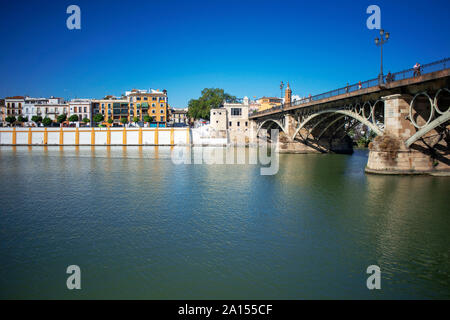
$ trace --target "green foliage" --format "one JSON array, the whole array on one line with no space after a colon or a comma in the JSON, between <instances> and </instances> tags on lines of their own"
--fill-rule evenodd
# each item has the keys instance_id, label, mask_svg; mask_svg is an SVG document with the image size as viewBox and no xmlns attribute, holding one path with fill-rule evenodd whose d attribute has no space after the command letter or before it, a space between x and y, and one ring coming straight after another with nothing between
<instances>
[{"instance_id":1,"label":"green foliage","mask_svg":"<svg viewBox=\"0 0 450 320\"><path fill-rule=\"evenodd\" d=\"M50 126L52 122L52 120L50 118L46 117L42 120L42 123L46 126Z\"/></svg>"},{"instance_id":2,"label":"green foliage","mask_svg":"<svg viewBox=\"0 0 450 320\"><path fill-rule=\"evenodd\" d=\"M25 118L21 115L19 115L17 121L20 122L25 122L28 120Z\"/></svg>"},{"instance_id":3,"label":"green foliage","mask_svg":"<svg viewBox=\"0 0 450 320\"><path fill-rule=\"evenodd\" d=\"M11 124L15 122L16 120L15 116L7 116L5 120Z\"/></svg>"},{"instance_id":4,"label":"green foliage","mask_svg":"<svg viewBox=\"0 0 450 320\"><path fill-rule=\"evenodd\" d=\"M43 120L41 116L35 116L37 115L33 116L32 116L31 120L36 123L42 122Z\"/></svg>"},{"instance_id":5,"label":"green foliage","mask_svg":"<svg viewBox=\"0 0 450 320\"><path fill-rule=\"evenodd\" d=\"M222 105L224 101L232 103L237 101L236 97L224 92L224 89L214 88L205 88L201 93L201 97L197 99L190 99L188 106L188 116L195 119L210 119L210 112L211 108L217 108Z\"/></svg>"},{"instance_id":6,"label":"green foliage","mask_svg":"<svg viewBox=\"0 0 450 320\"><path fill-rule=\"evenodd\" d=\"M111 118L109 118L107 122L110 124L114 123L113 122L113 119Z\"/></svg>"},{"instance_id":7,"label":"green foliage","mask_svg":"<svg viewBox=\"0 0 450 320\"><path fill-rule=\"evenodd\" d=\"M90 121L90 119L86 117L82 120L84 123L89 123Z\"/></svg>"},{"instance_id":8,"label":"green foliage","mask_svg":"<svg viewBox=\"0 0 450 320\"><path fill-rule=\"evenodd\" d=\"M60 114L62 115L58 115L57 120L58 123L62 123L62 122L66 121L67 117L67 115L65 114Z\"/></svg>"},{"instance_id":9,"label":"green foliage","mask_svg":"<svg viewBox=\"0 0 450 320\"><path fill-rule=\"evenodd\" d=\"M143 121L149 123L153 121L153 117L148 115L146 115L143 117Z\"/></svg>"},{"instance_id":10,"label":"green foliage","mask_svg":"<svg viewBox=\"0 0 450 320\"><path fill-rule=\"evenodd\" d=\"M121 118L121 120L120 120L122 124L126 124L128 122L127 118Z\"/></svg>"},{"instance_id":11,"label":"green foliage","mask_svg":"<svg viewBox=\"0 0 450 320\"><path fill-rule=\"evenodd\" d=\"M139 121L139 117L135 116L134 118L133 116L133 122L138 122Z\"/></svg>"},{"instance_id":12,"label":"green foliage","mask_svg":"<svg viewBox=\"0 0 450 320\"><path fill-rule=\"evenodd\" d=\"M104 119L103 115L101 114L96 114L93 119L95 123L98 123L103 121Z\"/></svg>"},{"instance_id":13,"label":"green foliage","mask_svg":"<svg viewBox=\"0 0 450 320\"><path fill-rule=\"evenodd\" d=\"M71 122L75 122L79 121L78 115L74 114L75 115L71 115L69 118L70 123Z\"/></svg>"}]
</instances>

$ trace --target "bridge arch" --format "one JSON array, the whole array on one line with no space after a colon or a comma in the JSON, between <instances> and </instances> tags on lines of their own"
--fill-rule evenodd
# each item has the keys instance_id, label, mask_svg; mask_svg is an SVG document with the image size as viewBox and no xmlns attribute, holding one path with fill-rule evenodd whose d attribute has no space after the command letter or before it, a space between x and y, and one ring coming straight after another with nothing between
<instances>
[{"instance_id":1,"label":"bridge arch","mask_svg":"<svg viewBox=\"0 0 450 320\"><path fill-rule=\"evenodd\" d=\"M261 129L262 129L264 125L269 123L270 124L268 128L269 128L274 124L278 125L282 131L286 134L287 134L284 127L283 126L279 120L269 119L264 121L258 126L258 128L256 133L256 137L258 137Z\"/></svg>"},{"instance_id":2,"label":"bridge arch","mask_svg":"<svg viewBox=\"0 0 450 320\"><path fill-rule=\"evenodd\" d=\"M294 139L300 131L307 124L312 120L317 117L323 115L323 114L332 113L340 114L348 116L356 120L370 128L373 131L378 135L382 135L383 134L382 130L370 121L357 113L349 110L343 109L328 109L326 110L320 111L313 114L306 118L295 131L294 136L293 134L292 139Z\"/></svg>"}]
</instances>

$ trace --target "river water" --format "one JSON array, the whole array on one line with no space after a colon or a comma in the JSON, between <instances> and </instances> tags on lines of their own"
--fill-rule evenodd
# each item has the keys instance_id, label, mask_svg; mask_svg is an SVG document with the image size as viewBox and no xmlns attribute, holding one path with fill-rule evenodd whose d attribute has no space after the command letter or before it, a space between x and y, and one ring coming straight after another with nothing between
<instances>
[{"instance_id":1,"label":"river water","mask_svg":"<svg viewBox=\"0 0 450 320\"><path fill-rule=\"evenodd\" d=\"M0 152L0 275L0 298L82 299L97 298L147 299L359 299L450 298L450 213L448 209L450 178L423 176L377 176L364 174L368 151L358 150L352 155L280 155L278 174L266 176L260 174L260 166L248 164L232 165L175 165L171 160L171 149L160 147L97 147L93 150L89 147L1 147ZM81 267L81 290L68 290L66 269L70 264ZM366 268L377 264L381 270L381 290L368 290Z\"/></svg>"}]
</instances>

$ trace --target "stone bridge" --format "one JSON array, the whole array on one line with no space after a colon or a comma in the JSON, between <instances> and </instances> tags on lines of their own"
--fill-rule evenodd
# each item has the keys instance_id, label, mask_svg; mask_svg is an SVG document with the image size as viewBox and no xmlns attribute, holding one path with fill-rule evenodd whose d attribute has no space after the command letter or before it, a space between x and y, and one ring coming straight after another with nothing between
<instances>
[{"instance_id":1,"label":"stone bridge","mask_svg":"<svg viewBox=\"0 0 450 320\"><path fill-rule=\"evenodd\" d=\"M411 69L396 73L382 83L377 79L367 81L297 101L291 101L291 93L289 87L286 91L285 104L261 112L253 113L250 117L257 129L256 137L270 136L271 129L280 129L278 152L291 153L307 153L324 152L347 153L353 152L353 142L348 133L361 123L377 137L368 145L370 151L366 172L392 174L450 173L449 145L450 141L450 58L422 66L419 76Z\"/></svg>"}]
</instances>

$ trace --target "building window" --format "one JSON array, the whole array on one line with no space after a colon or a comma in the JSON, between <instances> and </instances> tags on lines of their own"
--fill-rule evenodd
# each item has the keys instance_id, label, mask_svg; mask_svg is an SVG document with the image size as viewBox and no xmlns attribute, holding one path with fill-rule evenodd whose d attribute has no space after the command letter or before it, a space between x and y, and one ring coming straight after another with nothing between
<instances>
[{"instance_id":1,"label":"building window","mask_svg":"<svg viewBox=\"0 0 450 320\"><path fill-rule=\"evenodd\" d=\"M238 120L237 124L238 128L240 126L240 122Z\"/></svg>"},{"instance_id":2,"label":"building window","mask_svg":"<svg viewBox=\"0 0 450 320\"><path fill-rule=\"evenodd\" d=\"M84 107L84 111L86 114L87 111L87 107Z\"/></svg>"},{"instance_id":3,"label":"building window","mask_svg":"<svg viewBox=\"0 0 450 320\"><path fill-rule=\"evenodd\" d=\"M141 97L136 97L136 100L139 101L141 100Z\"/></svg>"},{"instance_id":4,"label":"building window","mask_svg":"<svg viewBox=\"0 0 450 320\"><path fill-rule=\"evenodd\" d=\"M144 101L147 101L148 99L148 97L144 97Z\"/></svg>"},{"instance_id":5,"label":"building window","mask_svg":"<svg viewBox=\"0 0 450 320\"><path fill-rule=\"evenodd\" d=\"M153 101L157 101L157 97L153 97L152 99Z\"/></svg>"},{"instance_id":6,"label":"building window","mask_svg":"<svg viewBox=\"0 0 450 320\"><path fill-rule=\"evenodd\" d=\"M160 113L164 113L164 109L162 109L161 108Z\"/></svg>"},{"instance_id":7,"label":"building window","mask_svg":"<svg viewBox=\"0 0 450 320\"><path fill-rule=\"evenodd\" d=\"M234 116L241 116L242 114L242 109L240 108L231 108L231 115Z\"/></svg>"},{"instance_id":8,"label":"building window","mask_svg":"<svg viewBox=\"0 0 450 320\"><path fill-rule=\"evenodd\" d=\"M232 126L232 122L230 120L229 124L230 128Z\"/></svg>"},{"instance_id":9,"label":"building window","mask_svg":"<svg viewBox=\"0 0 450 320\"><path fill-rule=\"evenodd\" d=\"M154 109L152 109L152 112L153 114L156 113Z\"/></svg>"},{"instance_id":10,"label":"building window","mask_svg":"<svg viewBox=\"0 0 450 320\"><path fill-rule=\"evenodd\" d=\"M152 107L156 107L156 104L154 103L152 103Z\"/></svg>"},{"instance_id":11,"label":"building window","mask_svg":"<svg viewBox=\"0 0 450 320\"><path fill-rule=\"evenodd\" d=\"M160 121L164 121L164 116L161 116L160 119Z\"/></svg>"},{"instance_id":12,"label":"building window","mask_svg":"<svg viewBox=\"0 0 450 320\"><path fill-rule=\"evenodd\" d=\"M163 107L165 105L161 103L160 106L161 107Z\"/></svg>"},{"instance_id":13,"label":"building window","mask_svg":"<svg viewBox=\"0 0 450 320\"><path fill-rule=\"evenodd\" d=\"M246 128L248 126L248 122L246 120L245 124Z\"/></svg>"}]
</instances>

